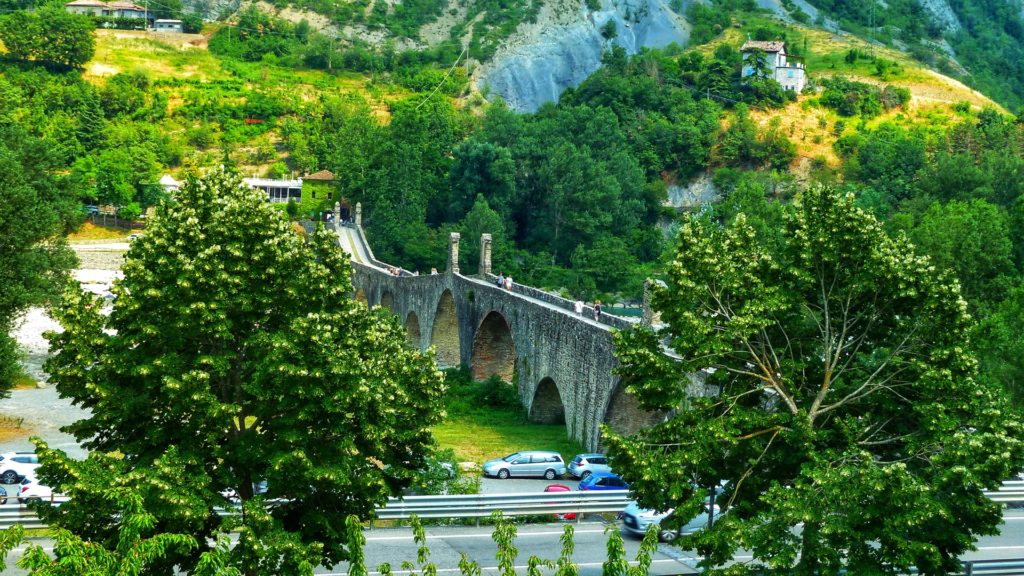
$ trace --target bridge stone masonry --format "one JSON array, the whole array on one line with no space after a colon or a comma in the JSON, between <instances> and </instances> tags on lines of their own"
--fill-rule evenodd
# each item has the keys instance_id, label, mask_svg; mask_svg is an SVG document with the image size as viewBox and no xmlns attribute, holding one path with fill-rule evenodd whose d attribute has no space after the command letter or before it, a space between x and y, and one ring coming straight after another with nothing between
<instances>
[{"instance_id":1,"label":"bridge stone masonry","mask_svg":"<svg viewBox=\"0 0 1024 576\"><path fill-rule=\"evenodd\" d=\"M497 287L490 269L490 235L481 237L481 265L475 276L464 275L458 267L459 234L451 234L447 269L436 274L413 275L375 259L362 229L361 207L357 204L354 222L341 225L336 211L335 220L339 243L352 257L355 298L370 306L382 306L394 312L406 327L410 345L424 351L433 345L439 367L468 366L475 380L484 380L494 375L517 384L519 397L532 422L566 425L567 434L591 451L600 448L600 425L605 422L618 432L631 433L662 420L662 415L642 411L634 397L625 391L613 370L617 364L612 337L613 329L629 329L634 323L619 317L603 314L601 322L594 321L592 308L586 307L582 315L575 314L573 302L531 287L514 284L512 290Z\"/></svg>"}]
</instances>

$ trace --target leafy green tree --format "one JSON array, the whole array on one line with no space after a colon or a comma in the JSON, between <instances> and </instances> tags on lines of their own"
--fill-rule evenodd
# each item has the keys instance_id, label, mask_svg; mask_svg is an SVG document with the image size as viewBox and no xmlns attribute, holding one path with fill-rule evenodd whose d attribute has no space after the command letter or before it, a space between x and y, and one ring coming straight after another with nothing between
<instances>
[{"instance_id":1,"label":"leafy green tree","mask_svg":"<svg viewBox=\"0 0 1024 576\"><path fill-rule=\"evenodd\" d=\"M0 322L0 396L6 396L13 385L15 376L20 372L18 347L10 334L15 322L30 306L43 304L58 295L76 259L62 238L75 220L75 204L64 183L54 176L57 167L44 143L11 126L0 126L0 186L4 191L4 200L0 204Z\"/></svg>"},{"instance_id":2,"label":"leafy green tree","mask_svg":"<svg viewBox=\"0 0 1024 576\"><path fill-rule=\"evenodd\" d=\"M1007 297L993 307L992 311L979 322L976 339L980 366L982 374L1001 384L1014 400L1017 406L1024 406L1024 287L1018 286L1009 291Z\"/></svg>"},{"instance_id":3,"label":"leafy green tree","mask_svg":"<svg viewBox=\"0 0 1024 576\"><path fill-rule=\"evenodd\" d=\"M483 195L478 195L472 208L465 216L460 223L459 230L464 243L460 246L460 257L465 258L464 270L473 274L478 268L480 256L479 251L479 243L481 235L485 233L490 234L492 239L492 266L498 270L508 269L511 262L511 247L508 243L505 228L505 223L499 214L490 208L489 204Z\"/></svg>"},{"instance_id":4,"label":"leafy green tree","mask_svg":"<svg viewBox=\"0 0 1024 576\"><path fill-rule=\"evenodd\" d=\"M76 135L80 143L88 149L96 148L102 143L104 124L104 114L95 91L91 90L86 90L78 112L78 127Z\"/></svg>"},{"instance_id":5,"label":"leafy green tree","mask_svg":"<svg viewBox=\"0 0 1024 576\"><path fill-rule=\"evenodd\" d=\"M156 518L152 532L194 536L199 546L154 560L156 572L174 564L193 571L219 534L242 527L242 536L230 551L230 563L244 574L309 574L316 564L332 565L347 558L344 518L350 513L366 519L375 507L410 484L433 445L429 427L439 421L443 382L430 357L406 346L403 326L383 311L369 311L351 298L350 264L330 233L320 229L307 241L293 232L284 216L237 177L219 170L200 179L189 178L179 193L149 221L146 235L133 243L123 267L124 279L114 288L118 297L109 316L100 315L98 300L71 290L56 315L65 332L50 336L54 353L46 366L60 394L87 408L90 415L66 428L92 452L118 451L125 456L118 466L122 476L162 466L173 456L172 474L188 489L181 493L143 492L143 508ZM116 549L123 518L85 497L46 512L47 521L109 550ZM68 479L89 473L86 465L47 453L42 476L60 490L74 487ZM232 520L215 514L228 489L238 494L246 513ZM254 487L265 479L268 499L284 499L269 507Z\"/></svg>"},{"instance_id":6,"label":"leafy green tree","mask_svg":"<svg viewBox=\"0 0 1024 576\"><path fill-rule=\"evenodd\" d=\"M448 220L453 221L464 216L479 194L486 194L489 203L501 214L508 215L514 202L515 186L515 164L509 149L471 138L459 146L454 150L455 160L450 170L449 181L451 192L448 211Z\"/></svg>"},{"instance_id":7,"label":"leafy green tree","mask_svg":"<svg viewBox=\"0 0 1024 576\"><path fill-rule=\"evenodd\" d=\"M976 307L1000 301L1016 275L1016 271L1012 257L1013 247L1006 213L998 207L984 200L974 200L969 202L955 201L944 204L934 203L922 215L919 222L910 235L915 244L925 254L929 255L936 266L954 272L959 280L964 297Z\"/></svg>"},{"instance_id":8,"label":"leafy green tree","mask_svg":"<svg viewBox=\"0 0 1024 576\"><path fill-rule=\"evenodd\" d=\"M41 63L63 67L80 68L91 59L94 53L93 22L89 17L68 12L61 6L49 5L34 11L17 11L8 15L0 21L0 37L11 56L17 59L37 61Z\"/></svg>"},{"instance_id":9,"label":"leafy green tree","mask_svg":"<svg viewBox=\"0 0 1024 576\"><path fill-rule=\"evenodd\" d=\"M645 408L669 411L665 422L627 438L605 429L609 451L644 507L675 510L676 523L698 514L710 492L724 478L727 486L716 501L729 511L710 529L690 539L711 567L730 563L739 546L752 550L753 562L729 574L767 567L793 574L883 573L916 567L924 574L941 574L960 569L959 559L978 535L995 533L1001 521L1001 506L981 494L1024 466L1024 426L993 388L976 380L977 365L969 341L972 323L956 285L902 239L891 239L873 217L855 206L854 196L816 187L799 195L784 227L784 245L770 253L741 215L725 225L697 216L683 224L664 288L656 292L654 303L667 327L658 333L643 328L616 336L623 380ZM689 394L696 373L703 374L707 393ZM677 362L661 353L664 341L681 357Z\"/></svg>"},{"instance_id":10,"label":"leafy green tree","mask_svg":"<svg viewBox=\"0 0 1024 576\"><path fill-rule=\"evenodd\" d=\"M188 33L198 33L201 31L203 23L202 17L198 14L190 13L182 16L182 22L183 32Z\"/></svg>"}]
</instances>

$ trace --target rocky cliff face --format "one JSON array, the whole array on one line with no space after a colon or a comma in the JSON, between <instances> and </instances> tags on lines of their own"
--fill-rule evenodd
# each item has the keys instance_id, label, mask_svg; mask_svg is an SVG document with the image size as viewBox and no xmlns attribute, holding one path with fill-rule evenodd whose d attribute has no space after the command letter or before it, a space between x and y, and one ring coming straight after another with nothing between
<instances>
[{"instance_id":1,"label":"rocky cliff face","mask_svg":"<svg viewBox=\"0 0 1024 576\"><path fill-rule=\"evenodd\" d=\"M935 21L942 25L945 30L954 32L960 30L962 25L952 8L949 4L948 0L920 0L921 5Z\"/></svg>"},{"instance_id":2,"label":"rocky cliff face","mask_svg":"<svg viewBox=\"0 0 1024 576\"><path fill-rule=\"evenodd\" d=\"M577 0L548 0L535 24L522 24L510 40L481 71L477 80L477 88L488 90L490 95L502 97L513 110L534 111L543 103L557 100L562 91L568 87L577 85L599 68L602 54L611 41L633 55L644 47L663 47L673 43L684 45L688 42L690 26L681 16L670 9L665 0L601 0L601 10L591 11ZM616 36L610 41L600 33L610 20L615 23ZM681 3L684 11L690 0Z\"/></svg>"},{"instance_id":3,"label":"rocky cliff face","mask_svg":"<svg viewBox=\"0 0 1024 576\"><path fill-rule=\"evenodd\" d=\"M198 14L205 19L214 19L235 12L240 7L240 0L183 0L182 5L185 12Z\"/></svg>"}]
</instances>

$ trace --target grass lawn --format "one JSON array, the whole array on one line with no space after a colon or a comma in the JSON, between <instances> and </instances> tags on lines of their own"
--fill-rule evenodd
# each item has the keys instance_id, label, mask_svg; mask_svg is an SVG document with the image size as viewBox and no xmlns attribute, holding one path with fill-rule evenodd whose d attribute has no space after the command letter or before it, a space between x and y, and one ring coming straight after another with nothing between
<instances>
[{"instance_id":1,"label":"grass lawn","mask_svg":"<svg viewBox=\"0 0 1024 576\"><path fill-rule=\"evenodd\" d=\"M90 240L124 240L132 231L114 227L105 227L86 221L82 225L78 230L68 235L66 239L70 242Z\"/></svg>"},{"instance_id":2,"label":"grass lawn","mask_svg":"<svg viewBox=\"0 0 1024 576\"><path fill-rule=\"evenodd\" d=\"M504 456L519 450L552 450L560 452L567 463L577 454L586 451L580 444L567 437L565 425L545 425L529 423L521 416L502 409L479 409L469 413L451 416L442 424L434 428L434 435L441 449L449 448L454 451L458 460L482 463L486 460Z\"/></svg>"}]
</instances>

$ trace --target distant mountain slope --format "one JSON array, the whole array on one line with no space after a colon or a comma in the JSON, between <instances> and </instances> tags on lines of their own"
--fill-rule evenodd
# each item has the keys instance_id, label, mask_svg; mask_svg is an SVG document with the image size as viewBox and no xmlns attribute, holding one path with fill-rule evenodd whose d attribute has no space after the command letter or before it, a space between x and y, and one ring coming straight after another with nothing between
<instances>
[{"instance_id":1,"label":"distant mountain slope","mask_svg":"<svg viewBox=\"0 0 1024 576\"><path fill-rule=\"evenodd\" d=\"M684 18L675 12L662 0L602 0L598 9L592 10L577 0L549 0L543 7L536 22L521 25L517 31L484 67L478 76L477 86L503 98L513 110L534 111L544 102L556 101L564 89L577 85L599 68L602 55L612 43L624 48L628 54L634 54L644 47L664 47L674 43L685 46L689 39L690 26Z\"/></svg>"}]
</instances>

